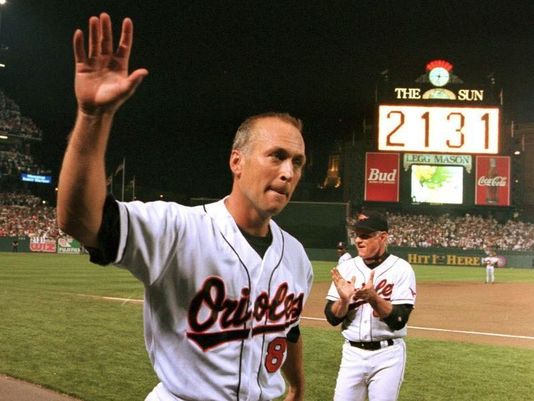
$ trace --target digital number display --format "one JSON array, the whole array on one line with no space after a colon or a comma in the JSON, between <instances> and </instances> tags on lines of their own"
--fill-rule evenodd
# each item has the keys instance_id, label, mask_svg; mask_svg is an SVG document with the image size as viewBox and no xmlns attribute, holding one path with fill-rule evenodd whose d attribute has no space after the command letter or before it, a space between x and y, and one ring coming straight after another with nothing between
<instances>
[{"instance_id":1,"label":"digital number display","mask_svg":"<svg viewBox=\"0 0 534 401\"><path fill-rule=\"evenodd\" d=\"M378 120L378 149L384 151L457 153L476 154L497 154L499 150L499 137L500 117L499 108L449 107L429 106L380 105Z\"/></svg>"}]
</instances>

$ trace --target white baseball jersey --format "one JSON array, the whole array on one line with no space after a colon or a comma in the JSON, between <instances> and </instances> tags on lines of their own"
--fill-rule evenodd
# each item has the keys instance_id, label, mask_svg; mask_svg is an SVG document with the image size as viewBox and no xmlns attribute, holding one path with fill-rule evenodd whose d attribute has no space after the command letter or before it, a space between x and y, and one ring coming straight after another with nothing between
<instances>
[{"instance_id":1,"label":"white baseball jersey","mask_svg":"<svg viewBox=\"0 0 534 401\"><path fill-rule=\"evenodd\" d=\"M389 255L382 263L373 269L375 271L374 284L376 292L383 298L387 299L393 304L415 304L416 292L415 274L410 264L397 256ZM393 332L387 324L380 319L369 304L357 300L349 306L349 311L342 325L342 334L346 340L362 342L379 341L407 336L407 327ZM349 281L356 276L355 288L362 287L367 283L371 272L370 268L366 266L362 258L358 256L341 264L337 267L342 277ZM326 298L332 301L337 301L340 297L333 282Z\"/></svg>"},{"instance_id":2,"label":"white baseball jersey","mask_svg":"<svg viewBox=\"0 0 534 401\"><path fill-rule=\"evenodd\" d=\"M486 268L493 268L497 266L499 261L499 258L496 256L489 256L484 258L483 259L483 263L487 264L486 265Z\"/></svg>"},{"instance_id":3,"label":"white baseball jersey","mask_svg":"<svg viewBox=\"0 0 534 401\"><path fill-rule=\"evenodd\" d=\"M151 361L161 382L150 395L151 399L163 401L190 400L214 401L231 400L271 400L283 394L285 386L280 370L286 356L286 335L290 328L298 324L304 303L310 291L312 283L312 267L301 244L271 220L272 243L262 259L244 238L222 200L205 206L187 207L175 203L159 202L119 202L121 233L116 264L128 269L145 284L144 323L146 347Z\"/></svg>"},{"instance_id":4,"label":"white baseball jersey","mask_svg":"<svg viewBox=\"0 0 534 401\"><path fill-rule=\"evenodd\" d=\"M352 259L352 255L350 253L346 252L343 255L342 254L338 260L338 265L339 265L348 260Z\"/></svg>"}]
</instances>

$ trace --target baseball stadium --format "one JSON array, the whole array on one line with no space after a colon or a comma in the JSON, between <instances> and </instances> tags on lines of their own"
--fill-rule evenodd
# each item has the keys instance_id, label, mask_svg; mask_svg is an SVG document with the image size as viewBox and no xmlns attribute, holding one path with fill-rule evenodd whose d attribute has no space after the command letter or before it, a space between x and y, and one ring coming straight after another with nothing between
<instances>
[{"instance_id":1,"label":"baseball stadium","mask_svg":"<svg viewBox=\"0 0 534 401\"><path fill-rule=\"evenodd\" d=\"M463 77L462 67L445 58L432 58L408 71L395 72L393 68L376 73L364 117L314 157L286 208L272 219L302 244L313 268L313 285L300 317L307 401L332 400L343 347L340 326L332 326L325 316L326 297L332 285L332 270L337 264L336 245L342 242L353 257L357 256L353 229L361 214L380 213L389 221L387 252L403 259L413 267L417 283L416 302L407 325L407 359L399 401L525 401L534 399L534 180L534 117L518 119L509 111L502 87L493 75ZM143 320L145 285L125 269L91 263L89 253L80 241L64 232L57 223L58 167L47 162L45 143L55 134L35 121L31 110L25 110L7 87L0 86L0 302L2 306L0 333L0 401L142 401L159 382L147 353ZM106 160L107 192L122 202L168 201L198 207L223 198L209 191L182 191L145 180L134 160L142 155L130 154ZM495 282L486 282L486 257L490 251L496 255ZM221 157L218 167L207 167L210 171L224 168L228 162ZM5 57L2 47L0 35L0 57ZM0 22L4 4L0 2Z\"/></svg>"}]
</instances>

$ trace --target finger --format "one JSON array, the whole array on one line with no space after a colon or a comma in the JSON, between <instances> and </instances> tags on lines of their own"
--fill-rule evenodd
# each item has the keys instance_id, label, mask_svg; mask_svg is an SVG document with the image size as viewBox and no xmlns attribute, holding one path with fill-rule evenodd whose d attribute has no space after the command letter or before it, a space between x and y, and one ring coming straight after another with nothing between
<instances>
[{"instance_id":1,"label":"finger","mask_svg":"<svg viewBox=\"0 0 534 401\"><path fill-rule=\"evenodd\" d=\"M133 72L132 73L128 78L129 84L130 85L129 92L131 94L133 94L137 88L148 74L148 70L144 69L139 69Z\"/></svg>"},{"instance_id":2,"label":"finger","mask_svg":"<svg viewBox=\"0 0 534 401\"><path fill-rule=\"evenodd\" d=\"M113 39L111 19L107 13L101 13L100 18L100 23L102 35L102 39L101 50L102 54L109 55L113 54Z\"/></svg>"},{"instance_id":3,"label":"finger","mask_svg":"<svg viewBox=\"0 0 534 401\"><path fill-rule=\"evenodd\" d=\"M119 57L128 59L130 55L133 39L133 23L130 18L126 18L123 20L121 36L118 49L116 54Z\"/></svg>"},{"instance_id":4,"label":"finger","mask_svg":"<svg viewBox=\"0 0 534 401\"><path fill-rule=\"evenodd\" d=\"M99 18L92 16L89 21L89 39L88 58L94 58L100 56L100 29Z\"/></svg>"},{"instance_id":5,"label":"finger","mask_svg":"<svg viewBox=\"0 0 534 401\"><path fill-rule=\"evenodd\" d=\"M74 34L73 37L73 49L74 53L75 63L85 63L87 58L84 45L84 37L83 32L79 29L77 29Z\"/></svg>"},{"instance_id":6,"label":"finger","mask_svg":"<svg viewBox=\"0 0 534 401\"><path fill-rule=\"evenodd\" d=\"M352 276L350 283L353 284L356 282L356 276Z\"/></svg>"},{"instance_id":7,"label":"finger","mask_svg":"<svg viewBox=\"0 0 534 401\"><path fill-rule=\"evenodd\" d=\"M332 281L337 282L339 280L340 276L338 271L335 268L331 270L331 275Z\"/></svg>"}]
</instances>

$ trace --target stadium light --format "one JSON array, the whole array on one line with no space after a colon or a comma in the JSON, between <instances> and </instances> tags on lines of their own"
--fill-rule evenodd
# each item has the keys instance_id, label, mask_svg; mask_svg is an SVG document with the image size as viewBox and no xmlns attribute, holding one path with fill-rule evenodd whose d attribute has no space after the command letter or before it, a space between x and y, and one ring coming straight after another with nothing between
<instances>
[{"instance_id":1,"label":"stadium light","mask_svg":"<svg viewBox=\"0 0 534 401\"><path fill-rule=\"evenodd\" d=\"M2 17L2 7L6 4L7 0L0 0L0 51L4 50L4 46L2 44L1 37ZM1 63L0 66L0 68L4 68L5 66L5 64Z\"/></svg>"}]
</instances>

